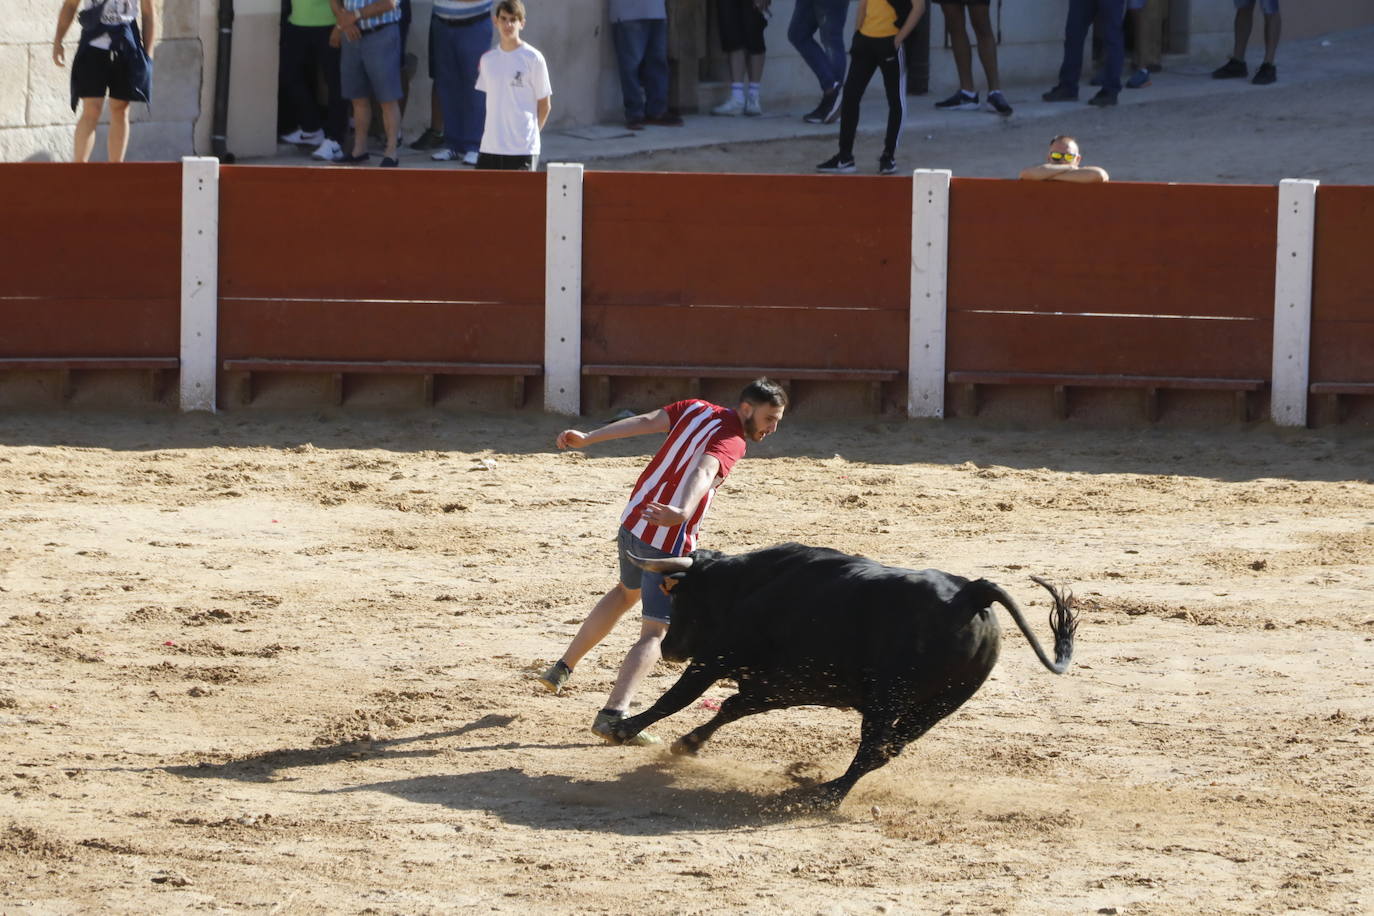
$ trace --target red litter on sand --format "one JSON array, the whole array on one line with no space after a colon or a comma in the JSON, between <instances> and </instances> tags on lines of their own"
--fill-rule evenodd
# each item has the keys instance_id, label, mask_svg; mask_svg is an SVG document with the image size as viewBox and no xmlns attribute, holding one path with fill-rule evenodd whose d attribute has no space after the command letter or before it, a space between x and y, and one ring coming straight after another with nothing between
<instances>
[{"instance_id":1,"label":"red litter on sand","mask_svg":"<svg viewBox=\"0 0 1374 916\"><path fill-rule=\"evenodd\" d=\"M721 703L720 701L709 697L701 699L700 707L708 710L717 711L720 709Z\"/></svg>"}]
</instances>

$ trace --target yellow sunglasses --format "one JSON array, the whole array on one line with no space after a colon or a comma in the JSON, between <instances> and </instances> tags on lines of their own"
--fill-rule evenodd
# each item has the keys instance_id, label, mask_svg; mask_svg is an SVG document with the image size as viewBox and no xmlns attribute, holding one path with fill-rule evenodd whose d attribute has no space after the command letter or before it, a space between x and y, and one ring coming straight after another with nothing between
<instances>
[{"instance_id":1,"label":"yellow sunglasses","mask_svg":"<svg viewBox=\"0 0 1374 916\"><path fill-rule=\"evenodd\" d=\"M1049 153L1049 160L1056 162L1071 162L1077 158L1075 154L1065 153L1057 151L1053 151Z\"/></svg>"}]
</instances>

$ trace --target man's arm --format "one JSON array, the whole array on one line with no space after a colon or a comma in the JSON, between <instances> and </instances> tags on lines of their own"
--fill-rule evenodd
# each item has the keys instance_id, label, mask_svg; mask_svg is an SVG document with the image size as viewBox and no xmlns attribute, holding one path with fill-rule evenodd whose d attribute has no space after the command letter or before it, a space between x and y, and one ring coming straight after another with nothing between
<instances>
[{"instance_id":1,"label":"man's arm","mask_svg":"<svg viewBox=\"0 0 1374 916\"><path fill-rule=\"evenodd\" d=\"M150 62L154 56L154 47L156 43L158 30L157 25L157 17L153 0L141 0L141 31L145 52Z\"/></svg>"},{"instance_id":2,"label":"man's arm","mask_svg":"<svg viewBox=\"0 0 1374 916\"><path fill-rule=\"evenodd\" d=\"M699 503L710 489L720 471L720 460L709 454L703 454L695 465L684 477L684 487L679 505L675 506L650 501L641 512L641 518L652 524L662 526L681 525L694 514Z\"/></svg>"},{"instance_id":3,"label":"man's arm","mask_svg":"<svg viewBox=\"0 0 1374 916\"><path fill-rule=\"evenodd\" d=\"M538 128L542 132L551 110L551 96L546 96L537 100L537 112Z\"/></svg>"},{"instance_id":4,"label":"man's arm","mask_svg":"<svg viewBox=\"0 0 1374 916\"><path fill-rule=\"evenodd\" d=\"M925 11L925 0L913 0L912 8L894 39L895 44L900 48L905 40L916 27Z\"/></svg>"},{"instance_id":5,"label":"man's arm","mask_svg":"<svg viewBox=\"0 0 1374 916\"><path fill-rule=\"evenodd\" d=\"M661 408L647 413L619 420L587 433L571 429L560 432L556 438L556 444L559 449L574 448L581 448L601 442L644 434L668 432L670 425L668 413Z\"/></svg>"},{"instance_id":6,"label":"man's arm","mask_svg":"<svg viewBox=\"0 0 1374 916\"><path fill-rule=\"evenodd\" d=\"M80 0L64 0L59 12L52 52L52 57L55 64L59 66L65 66L65 50L63 46L63 39L76 15Z\"/></svg>"},{"instance_id":7,"label":"man's arm","mask_svg":"<svg viewBox=\"0 0 1374 916\"><path fill-rule=\"evenodd\" d=\"M1108 172L1098 167L1092 166L1079 167L1050 163L1043 163L1023 169L1019 176L1022 180L1059 181L1081 183L1101 183L1109 180Z\"/></svg>"}]
</instances>

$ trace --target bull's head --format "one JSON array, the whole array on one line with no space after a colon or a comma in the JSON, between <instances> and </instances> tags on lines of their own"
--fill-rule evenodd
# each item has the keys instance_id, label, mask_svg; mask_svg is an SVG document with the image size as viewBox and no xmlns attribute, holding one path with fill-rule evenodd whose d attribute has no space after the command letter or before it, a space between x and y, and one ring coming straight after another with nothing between
<instances>
[{"instance_id":1,"label":"bull's head","mask_svg":"<svg viewBox=\"0 0 1374 916\"><path fill-rule=\"evenodd\" d=\"M705 595L696 595L692 586L693 573L702 570L702 561L708 561L724 555L715 550L698 550L687 556L656 559L640 558L631 554L630 559L640 568L663 576L663 589L672 599L673 609L668 631L661 645L662 657L668 661L681 662L689 660L696 654L696 634L708 609L703 604Z\"/></svg>"}]
</instances>

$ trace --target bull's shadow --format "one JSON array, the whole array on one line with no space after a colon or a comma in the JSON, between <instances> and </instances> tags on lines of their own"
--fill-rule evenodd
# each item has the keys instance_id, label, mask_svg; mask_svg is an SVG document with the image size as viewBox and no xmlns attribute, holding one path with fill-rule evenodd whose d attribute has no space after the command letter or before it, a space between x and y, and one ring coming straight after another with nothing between
<instances>
[{"instance_id":1,"label":"bull's shadow","mask_svg":"<svg viewBox=\"0 0 1374 916\"><path fill-rule=\"evenodd\" d=\"M608 780L582 779L559 774L531 775L512 767L483 772L419 777L354 786L337 792L384 792L413 803L441 805L449 809L487 813L507 823L546 830L594 830L630 836L649 836L767 826L817 814L811 810L788 805L799 796L792 791L768 796L729 788L676 785L674 760L664 755Z\"/></svg>"}]
</instances>

